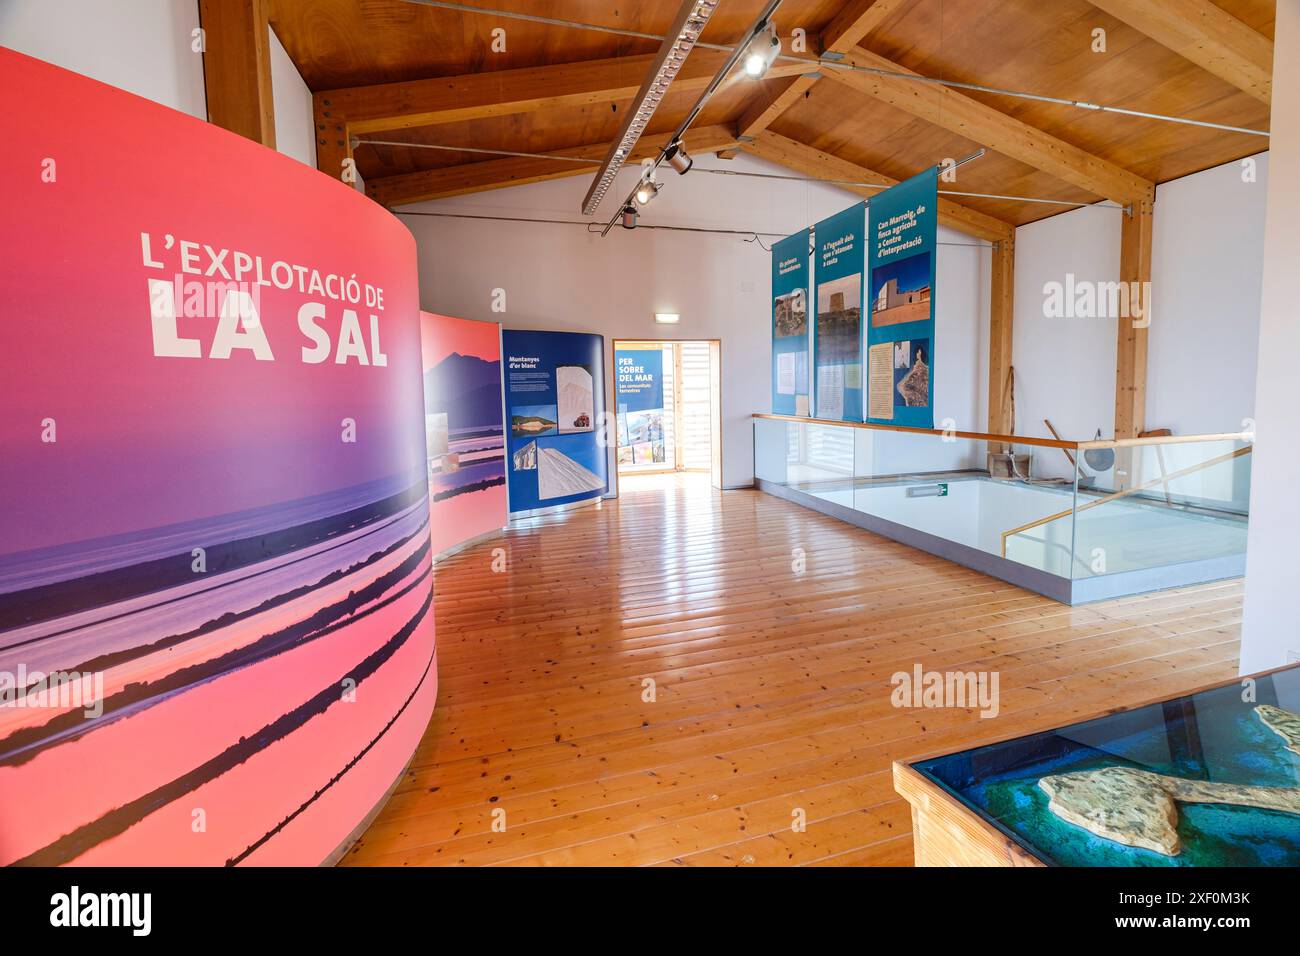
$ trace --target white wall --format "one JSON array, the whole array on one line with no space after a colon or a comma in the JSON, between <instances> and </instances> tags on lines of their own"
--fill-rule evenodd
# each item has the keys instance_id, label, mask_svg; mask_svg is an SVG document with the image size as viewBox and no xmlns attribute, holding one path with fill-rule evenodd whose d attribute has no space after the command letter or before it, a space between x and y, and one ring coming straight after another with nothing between
<instances>
[{"instance_id":1,"label":"white wall","mask_svg":"<svg viewBox=\"0 0 1300 956\"><path fill-rule=\"evenodd\" d=\"M770 408L770 254L757 244L735 236L615 228L605 240L576 225L513 223L403 216L418 242L422 306L428 310L477 319L500 320L505 327L586 331L604 334L610 347L614 338L722 339L723 482L726 487L749 485L753 476L751 413ZM851 194L830 186L690 172L685 178L665 169L661 196L644 212L642 223L790 233L861 200ZM942 366L935 406L939 418L952 416L963 429L982 423L982 372L987 346L989 249L972 238L941 228L939 249L939 323L935 361ZM415 205L413 211L576 220L590 175ZM782 173L786 171L743 155L729 162L701 155L696 168ZM680 312L681 324L663 327L652 322L654 312ZM625 195L638 173L626 171L611 194ZM505 289L507 312L491 312L492 293ZM608 199L601 212L609 216L615 207Z\"/></svg>"},{"instance_id":2,"label":"white wall","mask_svg":"<svg viewBox=\"0 0 1300 956\"><path fill-rule=\"evenodd\" d=\"M316 138L314 134L313 96L272 28L270 32L270 56L277 150L313 168L316 166Z\"/></svg>"},{"instance_id":3,"label":"white wall","mask_svg":"<svg viewBox=\"0 0 1300 956\"><path fill-rule=\"evenodd\" d=\"M1044 314L1044 285L1049 282L1065 282L1067 273L1073 273L1078 281L1113 282L1119 275L1120 210L1104 207L1084 207L1018 228L1016 238L1013 343L1015 433L1028 436L1052 437L1043 420L1049 419L1064 439L1092 438L1099 427L1105 436L1113 432L1117 327L1115 319L1048 318ZM1036 473L1073 475L1073 469L1061 453L1052 449L1033 449Z\"/></svg>"},{"instance_id":4,"label":"white wall","mask_svg":"<svg viewBox=\"0 0 1300 956\"><path fill-rule=\"evenodd\" d=\"M1241 431L1243 419L1253 415L1264 214L1269 166L1267 153L1255 157L1256 182L1242 182L1242 163L1231 163L1157 186L1154 216L1147 397L1147 428L1169 427L1179 435ZM1119 274L1121 210L1102 206L1077 209L1017 229L1014 344L1016 432L1030 436L1051 437L1042 419L1048 418L1065 439L1091 438L1099 427L1104 437L1113 435L1117 318L1049 318L1044 315L1045 283L1064 283L1069 272L1079 281L1113 282ZM1072 475L1073 469L1062 454L1038 449L1034 460L1040 474Z\"/></svg>"},{"instance_id":5,"label":"white wall","mask_svg":"<svg viewBox=\"0 0 1300 956\"><path fill-rule=\"evenodd\" d=\"M1169 427L1177 434L1242 431L1242 420L1253 415L1269 158L1265 152L1255 158L1255 182L1243 182L1243 163L1234 162L1157 186L1153 228L1152 271L1153 305L1149 342L1147 428Z\"/></svg>"},{"instance_id":6,"label":"white wall","mask_svg":"<svg viewBox=\"0 0 1300 956\"><path fill-rule=\"evenodd\" d=\"M80 0L5 0L0 5L0 44L112 85L205 120L207 116L201 54L192 51L192 31L199 27L197 0L131 0L127 3Z\"/></svg>"},{"instance_id":7,"label":"white wall","mask_svg":"<svg viewBox=\"0 0 1300 956\"><path fill-rule=\"evenodd\" d=\"M1271 137L1272 174L1269 180L1255 410L1258 440L1254 455L1241 664L1241 673L1249 673L1300 659L1300 629L1296 624L1297 544L1300 540L1300 506L1297 502L1297 477L1300 473L1300 377L1295 369L1300 352L1300 311L1297 307L1296 271L1300 256L1300 2L1278 3L1276 22Z\"/></svg>"}]
</instances>

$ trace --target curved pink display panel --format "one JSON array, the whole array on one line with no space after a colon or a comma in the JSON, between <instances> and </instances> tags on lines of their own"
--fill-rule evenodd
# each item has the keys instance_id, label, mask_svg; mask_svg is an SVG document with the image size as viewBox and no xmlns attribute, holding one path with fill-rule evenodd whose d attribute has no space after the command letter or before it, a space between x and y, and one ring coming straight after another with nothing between
<instances>
[{"instance_id":1,"label":"curved pink display panel","mask_svg":"<svg viewBox=\"0 0 1300 956\"><path fill-rule=\"evenodd\" d=\"M391 215L340 182L216 127L9 50L0 50L0 100L7 127L0 172L5 211L0 446L0 864L317 864L331 856L382 798L411 756L432 711L437 690L416 268L413 238Z\"/></svg>"},{"instance_id":2,"label":"curved pink display panel","mask_svg":"<svg viewBox=\"0 0 1300 956\"><path fill-rule=\"evenodd\" d=\"M491 533L501 531L507 520L507 505L501 373L500 329L497 324L421 312L426 433L429 472L431 533L435 555L443 554Z\"/></svg>"}]
</instances>

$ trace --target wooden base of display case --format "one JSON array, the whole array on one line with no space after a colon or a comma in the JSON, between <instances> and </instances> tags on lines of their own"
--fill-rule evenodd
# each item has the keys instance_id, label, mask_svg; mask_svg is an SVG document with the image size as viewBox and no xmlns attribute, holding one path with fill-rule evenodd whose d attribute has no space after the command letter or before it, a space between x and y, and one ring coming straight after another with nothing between
<instances>
[{"instance_id":1,"label":"wooden base of display case","mask_svg":"<svg viewBox=\"0 0 1300 956\"><path fill-rule=\"evenodd\" d=\"M1044 866L1043 862L1026 851L938 786L905 763L895 762L892 767L895 790L911 804L915 866Z\"/></svg>"}]
</instances>

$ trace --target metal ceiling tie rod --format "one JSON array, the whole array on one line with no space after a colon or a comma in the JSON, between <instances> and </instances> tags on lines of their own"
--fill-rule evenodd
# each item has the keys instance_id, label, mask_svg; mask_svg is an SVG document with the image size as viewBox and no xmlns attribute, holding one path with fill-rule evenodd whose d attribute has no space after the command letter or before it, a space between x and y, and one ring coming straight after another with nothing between
<instances>
[{"instance_id":1,"label":"metal ceiling tie rod","mask_svg":"<svg viewBox=\"0 0 1300 956\"><path fill-rule=\"evenodd\" d=\"M487 15L558 27L605 33L613 35L659 42L665 39L663 35L627 29L520 12L478 6L442 0L407 0L407 2L458 12ZM731 46L697 41L696 46L707 49L724 52L730 51Z\"/></svg>"},{"instance_id":2,"label":"metal ceiling tie rod","mask_svg":"<svg viewBox=\"0 0 1300 956\"><path fill-rule=\"evenodd\" d=\"M892 187L876 183L857 181L731 170L702 168L696 167L697 171L707 174L821 184L883 190ZM1019 202L1048 204L1089 208L1123 208L1119 205L1106 200L1093 202L1059 200L1043 198L939 189L938 194Z\"/></svg>"},{"instance_id":3,"label":"metal ceiling tie rod","mask_svg":"<svg viewBox=\"0 0 1300 956\"><path fill-rule=\"evenodd\" d=\"M364 144L470 153L545 160L563 161L592 166L600 165L600 160L546 154L484 148L368 139L354 139L354 146ZM695 167L692 170L707 174L801 182L884 190L890 187L875 183L846 180ZM977 198L1091 208L1124 208L1109 201L1090 202L1057 200L1052 199L940 189L939 194ZM981 149L948 168L956 168L983 156L987 150Z\"/></svg>"},{"instance_id":4,"label":"metal ceiling tie rod","mask_svg":"<svg viewBox=\"0 0 1300 956\"><path fill-rule=\"evenodd\" d=\"M601 165L601 160L588 158L522 152L507 150L460 146L380 140L356 139L353 144L358 145L362 144L429 149L451 152L462 152L478 154L563 161L595 166Z\"/></svg>"},{"instance_id":5,"label":"metal ceiling tie rod","mask_svg":"<svg viewBox=\"0 0 1300 956\"><path fill-rule=\"evenodd\" d=\"M1108 112L1141 118L1263 137L1272 135L1268 131L1095 103L1087 101L947 79L943 79L858 65L843 59L843 54L835 56L824 54L815 58L779 53L777 59L808 64L810 74L820 68L839 69L867 73L883 77L925 83L1056 104L1094 111ZM572 29L577 29L653 41L663 41L663 36L634 30L459 3L448 0L405 0L420 5L464 13L486 15ZM724 52L733 49L725 45L696 41L696 47Z\"/></svg>"},{"instance_id":6,"label":"metal ceiling tie rod","mask_svg":"<svg viewBox=\"0 0 1300 956\"><path fill-rule=\"evenodd\" d=\"M592 227L602 227L598 221L508 216L492 216L479 214L404 210L394 210L396 215L467 219L485 221L585 226L589 232L593 232ZM782 238L787 234L780 232L773 232L659 224L647 224L636 227L642 229L688 232L729 236ZM984 242L955 242L939 241L937 245L972 248L989 248L991 244Z\"/></svg>"},{"instance_id":7,"label":"metal ceiling tie rod","mask_svg":"<svg viewBox=\"0 0 1300 956\"><path fill-rule=\"evenodd\" d=\"M956 161L950 166L946 166L942 163L936 164L936 167L942 171L954 170L983 157L987 151L985 147L980 147L978 150L961 159Z\"/></svg>"},{"instance_id":8,"label":"metal ceiling tie rod","mask_svg":"<svg viewBox=\"0 0 1300 956\"><path fill-rule=\"evenodd\" d=\"M1268 137L1272 134L1268 131L1102 104L1069 98L1016 90L957 80L936 78L914 73L906 73L865 66L842 60L829 59L824 56L814 59L781 54L778 58L803 61L818 67L855 72L861 72L886 78L904 80L1074 107L1091 111L1107 112L1172 123L1196 126L1249 135Z\"/></svg>"}]
</instances>

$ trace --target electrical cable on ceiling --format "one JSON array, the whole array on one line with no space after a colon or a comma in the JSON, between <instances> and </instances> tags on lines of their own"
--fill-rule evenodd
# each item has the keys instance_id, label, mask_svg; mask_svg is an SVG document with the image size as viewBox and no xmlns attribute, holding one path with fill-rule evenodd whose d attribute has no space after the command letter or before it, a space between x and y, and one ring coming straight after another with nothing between
<instances>
[{"instance_id":1,"label":"electrical cable on ceiling","mask_svg":"<svg viewBox=\"0 0 1300 956\"><path fill-rule=\"evenodd\" d=\"M533 153L472 147L364 139L353 139L354 146L363 144L424 149L560 161L596 166L600 164L600 160L541 153ZM692 171L706 174L800 182L883 190L887 187L874 183L835 179L717 169L695 166ZM1007 201L1058 205L1085 208L1126 208L1108 200L1093 202L1058 200L1054 199L940 189L939 194ZM983 153L977 153L947 168L956 168Z\"/></svg>"},{"instance_id":2,"label":"electrical cable on ceiling","mask_svg":"<svg viewBox=\"0 0 1300 956\"><path fill-rule=\"evenodd\" d=\"M865 73L886 78L925 83L959 89L1062 105L1084 110L1105 112L1164 122L1208 128L1254 136L1270 137L1269 131L1236 126L1068 98L954 80L864 66L845 59L825 56L815 58L781 53L775 58L787 62L800 62L808 65L809 73L840 70ZM572 29L598 32L644 40L663 41L661 35L602 25L440 0L406 0L413 3L457 12L492 16ZM730 46L701 42L696 42L696 47L720 51L731 51Z\"/></svg>"}]
</instances>

